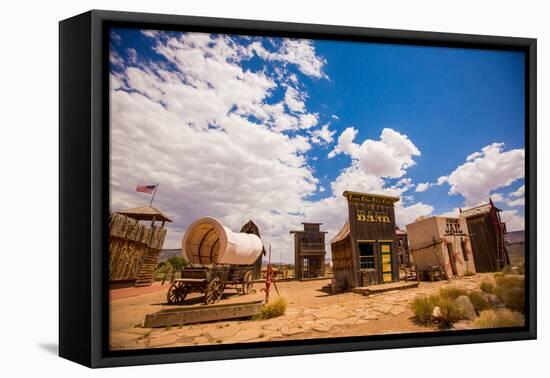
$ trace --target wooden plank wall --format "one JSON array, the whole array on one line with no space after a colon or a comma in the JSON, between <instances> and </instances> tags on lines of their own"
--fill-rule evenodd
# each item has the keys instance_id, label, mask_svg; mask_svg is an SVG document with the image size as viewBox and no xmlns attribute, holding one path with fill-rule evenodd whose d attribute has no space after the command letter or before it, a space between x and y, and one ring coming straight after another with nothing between
<instances>
[{"instance_id":1,"label":"wooden plank wall","mask_svg":"<svg viewBox=\"0 0 550 378\"><path fill-rule=\"evenodd\" d=\"M476 271L477 272L494 272L499 270L498 264L497 253L498 248L495 230L491 220L489 216L480 216L473 218L468 218L467 221L468 229L472 246Z\"/></svg>"},{"instance_id":2,"label":"wooden plank wall","mask_svg":"<svg viewBox=\"0 0 550 378\"><path fill-rule=\"evenodd\" d=\"M353 255L351 243L351 238L348 234L346 238L335 243L331 244L333 275L335 279L340 281L344 284L345 288L354 286L354 272Z\"/></svg>"},{"instance_id":3,"label":"wooden plank wall","mask_svg":"<svg viewBox=\"0 0 550 378\"><path fill-rule=\"evenodd\" d=\"M156 258L162 248L166 234L166 229L159 227L148 227L141 224L136 220L120 214L112 214L110 223L109 246L109 271L110 281L127 281L136 279L140 270L141 266L146 258L148 263L153 263L149 257L154 257L154 262L156 266Z\"/></svg>"},{"instance_id":4,"label":"wooden plank wall","mask_svg":"<svg viewBox=\"0 0 550 378\"><path fill-rule=\"evenodd\" d=\"M378 271L376 282L381 284L381 274L380 249L379 240L393 240L392 251L392 273L393 281L399 281L399 268L395 227L395 214L393 205L388 205L355 201L348 201L349 211L349 220L352 239L353 258L357 264L354 268L356 272L356 285L363 285L362 280L363 276L360 273L358 260L359 261L358 241L371 240L376 241L374 254L375 260L375 265ZM390 222L375 222L359 221L357 215L357 211L386 213L389 217ZM368 278L369 284L373 283L372 273Z\"/></svg>"}]
</instances>

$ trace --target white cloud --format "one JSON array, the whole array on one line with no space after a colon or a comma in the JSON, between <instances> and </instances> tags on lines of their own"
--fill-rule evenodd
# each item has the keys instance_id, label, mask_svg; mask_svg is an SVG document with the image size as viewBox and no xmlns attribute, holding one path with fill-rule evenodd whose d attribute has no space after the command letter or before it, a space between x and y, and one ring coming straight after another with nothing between
<instances>
[{"instance_id":1,"label":"white cloud","mask_svg":"<svg viewBox=\"0 0 550 378\"><path fill-rule=\"evenodd\" d=\"M448 182L448 176L441 176L437 179L436 184L437 185L439 186L442 185L447 182Z\"/></svg>"},{"instance_id":2,"label":"white cloud","mask_svg":"<svg viewBox=\"0 0 550 378\"><path fill-rule=\"evenodd\" d=\"M303 112L305 109L305 104L304 102L305 96L296 89L288 85L285 95L285 101L290 110L294 112Z\"/></svg>"},{"instance_id":3,"label":"white cloud","mask_svg":"<svg viewBox=\"0 0 550 378\"><path fill-rule=\"evenodd\" d=\"M326 74L322 71L326 63L325 59L317 55L314 47L312 41L303 39L284 39L277 52L271 52L264 48L260 42L254 42L251 46L251 50L264 59L271 61L281 61L290 64L294 64L303 74L317 78L327 78Z\"/></svg>"},{"instance_id":4,"label":"white cloud","mask_svg":"<svg viewBox=\"0 0 550 378\"><path fill-rule=\"evenodd\" d=\"M352 127L348 127L340 136L338 140L338 144L328 155L329 158L341 153L351 156L364 171L370 174L382 177L391 178L398 178L403 176L408 168L415 164L413 157L420 156L420 152L407 136L389 128L384 128L380 136L380 140L375 140L367 139L360 145L353 142L357 134L357 130Z\"/></svg>"},{"instance_id":5,"label":"white cloud","mask_svg":"<svg viewBox=\"0 0 550 378\"><path fill-rule=\"evenodd\" d=\"M490 197L494 203L501 203L505 204L510 207L517 207L525 205L525 198L520 196L522 192L521 190L522 186L518 191L510 193L508 195L500 193L494 193L490 194Z\"/></svg>"},{"instance_id":6,"label":"white cloud","mask_svg":"<svg viewBox=\"0 0 550 378\"><path fill-rule=\"evenodd\" d=\"M433 184L428 182L424 183L419 183L416 188L415 191L418 192L423 192L427 190L428 189L433 186Z\"/></svg>"},{"instance_id":7,"label":"white cloud","mask_svg":"<svg viewBox=\"0 0 550 378\"><path fill-rule=\"evenodd\" d=\"M525 193L525 185L522 185L515 191L511 193L510 192L510 196L517 197L523 197Z\"/></svg>"},{"instance_id":8,"label":"white cloud","mask_svg":"<svg viewBox=\"0 0 550 378\"><path fill-rule=\"evenodd\" d=\"M512 200L508 200L505 202L508 206L512 207L523 206L525 205L525 199L523 198L519 198Z\"/></svg>"},{"instance_id":9,"label":"white cloud","mask_svg":"<svg viewBox=\"0 0 550 378\"><path fill-rule=\"evenodd\" d=\"M524 217L520 214L518 210L505 210L500 213L501 221L506 224L506 229L509 233L511 231L524 230L525 228L525 221Z\"/></svg>"},{"instance_id":10,"label":"white cloud","mask_svg":"<svg viewBox=\"0 0 550 378\"><path fill-rule=\"evenodd\" d=\"M467 206L473 206L481 202L486 201L491 191L508 186L517 180L524 177L524 149L518 149L503 151L503 143L494 143L482 148L481 152L470 155L465 163L457 168L448 176L447 181L450 186L450 194L459 194L464 197ZM475 158L471 158L474 154Z\"/></svg>"},{"instance_id":11,"label":"white cloud","mask_svg":"<svg viewBox=\"0 0 550 378\"><path fill-rule=\"evenodd\" d=\"M170 226L165 247L178 247L186 226L196 218L207 215L217 216L234 231L251 218L258 224L265 240L274 244L276 250L292 253L288 230L305 219L301 216L288 215L304 207L305 198L316 192L318 183L304 155L311 147L307 137L299 134L285 135L281 131L313 128L318 123L318 114L308 112L303 101L308 94L291 90L285 102L271 103L266 102L277 87L289 89L264 69L245 70L240 63L251 57L251 52L227 36L214 36L198 33L175 35L145 31L144 35L153 38L155 51L165 57L171 65L152 63L136 65L139 56L128 51L127 66L121 73L111 74L111 189L113 210L143 205L150 197L133 191L137 184L161 183L154 203L174 219ZM334 133L321 127L318 138L330 139ZM303 64L296 55L288 63ZM281 62L291 49L287 48L279 58ZM250 115L262 123L251 122ZM285 111L285 103L293 112Z\"/></svg>"},{"instance_id":12,"label":"white cloud","mask_svg":"<svg viewBox=\"0 0 550 378\"><path fill-rule=\"evenodd\" d=\"M331 130L330 129L328 124L324 124L321 128L313 130L310 132L311 140L313 143L318 144L329 144L333 142L334 141L333 137L336 132Z\"/></svg>"},{"instance_id":13,"label":"white cloud","mask_svg":"<svg viewBox=\"0 0 550 378\"><path fill-rule=\"evenodd\" d=\"M121 72L111 73L111 206L113 210L143 205L150 199L147 195L134 192L135 185L160 182L154 205L167 213L175 221L169 225L165 248L178 248L186 226L197 218L208 215L217 217L231 229L236 230L250 218L257 223L265 243L272 244L274 253L282 252L284 261L293 261L293 247L289 231L300 227L303 221L323 221L328 241L342 226L347 216L346 199L341 195L346 189L400 196L413 186L412 180L404 176L408 167L414 164L412 157L421 154L407 137L390 129L383 129L379 140L354 143L357 132L354 128L347 128L338 138L338 146L331 153L344 153L352 156L352 161L327 188L320 185L307 161L306 154L317 143L333 143L335 134L327 124L317 128L319 114L308 112L305 101L308 93L299 90L299 78L285 70L244 70L241 63L255 54L267 60L296 65L303 74L318 78L327 77L322 71L325 61L316 55L312 42L282 40L277 51L262 51L259 41L245 47L227 36L214 36L198 33L175 35L145 30L143 34L153 39L155 51L168 60L169 64L146 63L137 56L132 64L128 56ZM418 203L405 206L401 201L396 204L397 221L401 226L421 215L430 214L434 209L429 205ZM377 153L381 147L391 159L382 163L368 161L373 157L381 161ZM331 191L329 197L316 201L308 200L315 192ZM285 90L285 99L279 102L270 101L275 90ZM394 186L388 186L384 178L401 178ZM293 83L294 93L287 83Z\"/></svg>"}]
</instances>

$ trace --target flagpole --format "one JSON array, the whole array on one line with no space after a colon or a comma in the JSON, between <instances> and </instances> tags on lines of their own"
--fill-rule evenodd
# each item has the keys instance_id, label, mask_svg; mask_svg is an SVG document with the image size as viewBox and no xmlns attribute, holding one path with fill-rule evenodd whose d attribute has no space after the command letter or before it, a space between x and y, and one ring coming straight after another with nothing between
<instances>
[{"instance_id":1,"label":"flagpole","mask_svg":"<svg viewBox=\"0 0 550 378\"><path fill-rule=\"evenodd\" d=\"M159 185L159 183L157 183L155 187L155 191L154 189L150 202L149 206L152 206L152 203L154 199L156 193Z\"/></svg>"}]
</instances>

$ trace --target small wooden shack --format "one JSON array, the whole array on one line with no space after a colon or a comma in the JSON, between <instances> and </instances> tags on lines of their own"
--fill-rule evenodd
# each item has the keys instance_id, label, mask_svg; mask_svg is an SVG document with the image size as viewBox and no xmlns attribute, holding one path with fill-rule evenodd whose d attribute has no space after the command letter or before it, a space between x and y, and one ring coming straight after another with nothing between
<instances>
[{"instance_id":1,"label":"small wooden shack","mask_svg":"<svg viewBox=\"0 0 550 378\"><path fill-rule=\"evenodd\" d=\"M475 266L477 272L493 272L498 271L511 263L506 249L505 241L506 225L501 221L500 214L501 210L496 207L490 199L488 204L482 205L465 210L460 210L460 217L465 218L471 239L474 256Z\"/></svg>"},{"instance_id":2,"label":"small wooden shack","mask_svg":"<svg viewBox=\"0 0 550 378\"><path fill-rule=\"evenodd\" d=\"M419 272L431 272L435 268L443 273L445 279L451 278L455 276L464 276L476 273L473 257L472 249L465 219L454 217L450 217L432 216L427 218L421 218L413 223L406 226L413 261L416 265Z\"/></svg>"},{"instance_id":3,"label":"small wooden shack","mask_svg":"<svg viewBox=\"0 0 550 378\"><path fill-rule=\"evenodd\" d=\"M305 279L321 277L325 276L325 258L326 254L325 241L325 231L320 231L320 227L322 223L302 223L304 229L290 231L294 236L295 264L295 279Z\"/></svg>"},{"instance_id":4,"label":"small wooden shack","mask_svg":"<svg viewBox=\"0 0 550 378\"><path fill-rule=\"evenodd\" d=\"M389 196L357 192L345 191L343 194L348 204L348 219L343 227L331 241L331 246L334 276L333 285L336 291L343 289L387 283L399 281L399 261L397 253L397 244L394 205L400 198Z\"/></svg>"},{"instance_id":5,"label":"small wooden shack","mask_svg":"<svg viewBox=\"0 0 550 378\"><path fill-rule=\"evenodd\" d=\"M408 237L407 232L396 227L397 252L399 260L399 265L407 267L411 265L412 259L410 254Z\"/></svg>"},{"instance_id":6,"label":"small wooden shack","mask_svg":"<svg viewBox=\"0 0 550 378\"><path fill-rule=\"evenodd\" d=\"M153 274L157 264L158 256L162 248L166 235L165 222L171 222L171 220L159 210L151 206L143 206L141 207L117 211L111 214L109 232L109 277L111 286L144 286L151 285L153 281ZM139 221L151 222L148 224L143 224Z\"/></svg>"},{"instance_id":7,"label":"small wooden shack","mask_svg":"<svg viewBox=\"0 0 550 378\"><path fill-rule=\"evenodd\" d=\"M251 220L250 220L240 228L240 232L243 233L253 234L261 238L260 234L259 229L255 223ZM253 271L253 275L254 279L260 279L261 277L262 264L262 260L266 253L265 248L262 248L262 252L258 258L253 265L254 265Z\"/></svg>"}]
</instances>

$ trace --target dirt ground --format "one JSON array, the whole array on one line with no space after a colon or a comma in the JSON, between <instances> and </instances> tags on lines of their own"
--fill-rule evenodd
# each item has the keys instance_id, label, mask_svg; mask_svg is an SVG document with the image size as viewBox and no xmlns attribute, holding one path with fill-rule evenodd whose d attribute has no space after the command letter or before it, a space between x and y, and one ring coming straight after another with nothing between
<instances>
[{"instance_id":1,"label":"dirt ground","mask_svg":"<svg viewBox=\"0 0 550 378\"><path fill-rule=\"evenodd\" d=\"M280 295L288 301L287 312L282 316L267 320L243 320L216 322L177 327L157 328L142 328L145 315L164 309L175 307L166 304L166 295L169 285L135 296L121 298L116 295L111 295L111 337L110 344L112 349L129 349L182 346L301 339L433 331L435 329L415 324L410 304L417 294L433 294L445 285L454 285L468 289L479 288L479 283L492 274L478 274L474 276L457 278L449 281L423 282L417 287L366 296L350 292L332 295L320 290L329 280L277 282ZM220 304L265 299L265 294L259 290L264 287L264 283L257 283L253 285L256 292L245 296L239 296L230 290L226 290ZM203 297L199 294L191 294L186 299L184 306L202 306ZM276 297L277 293L273 290L271 296Z\"/></svg>"}]
</instances>

